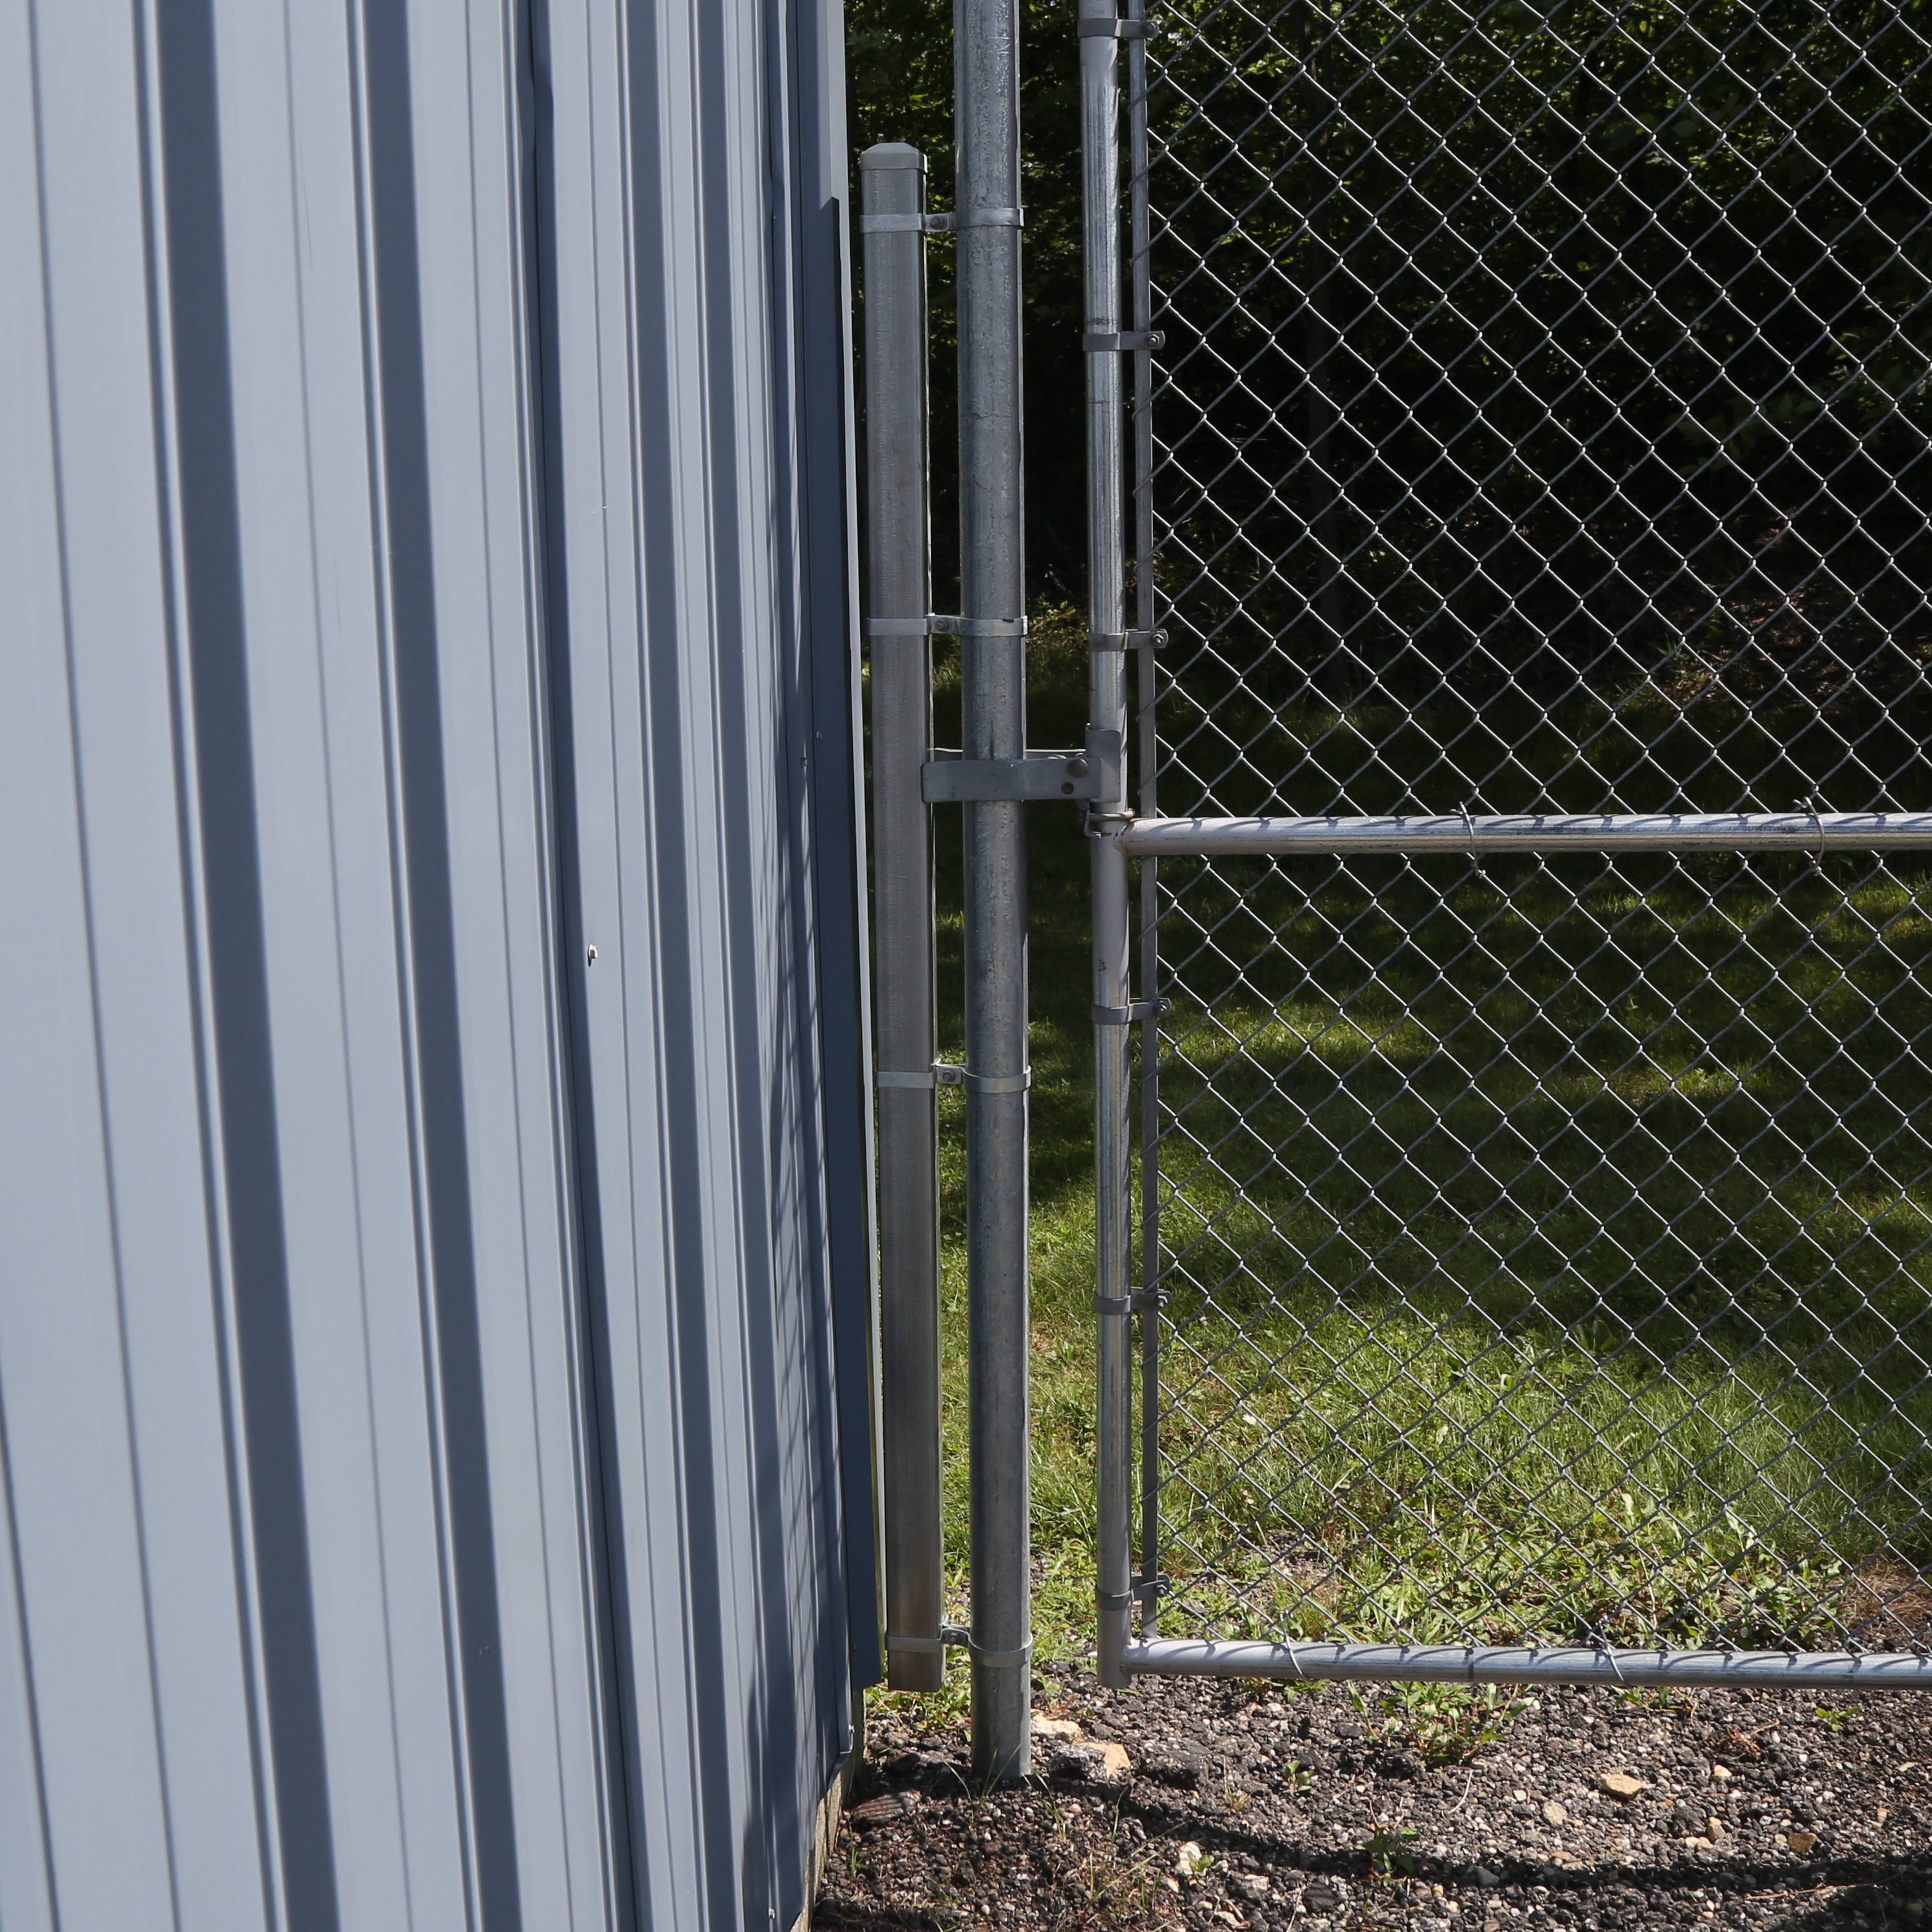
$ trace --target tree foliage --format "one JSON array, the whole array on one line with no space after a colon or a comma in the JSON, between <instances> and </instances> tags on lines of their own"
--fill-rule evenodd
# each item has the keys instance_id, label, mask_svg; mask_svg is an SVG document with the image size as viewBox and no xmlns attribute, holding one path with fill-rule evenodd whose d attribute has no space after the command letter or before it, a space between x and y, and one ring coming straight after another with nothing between
<instances>
[{"instance_id":1,"label":"tree foliage","mask_svg":"<svg viewBox=\"0 0 1932 1932\"><path fill-rule=\"evenodd\" d=\"M1078 344L1082 304L1079 128L1075 0L1021 0L1023 194L1026 208L1024 362L1028 504L1027 538L1029 584L1036 596L1060 602L1082 595L1084 578L1084 471L1081 402L1084 379ZM952 9L949 0L848 0L846 14L850 120L854 156L874 142L901 140L920 148L928 158L931 206L950 208L952 171ZM957 569L956 499L952 466L956 410L952 245L940 241L929 248L933 373L935 573L942 578Z\"/></svg>"},{"instance_id":2,"label":"tree foliage","mask_svg":"<svg viewBox=\"0 0 1932 1932\"><path fill-rule=\"evenodd\" d=\"M1168 337L1156 410L1160 589L1198 657L1168 714L1196 706L1193 767L1210 790L1265 720L1378 704L1415 742L1376 762L1333 741L1312 770L1285 744L1260 763L1307 782L1302 808L1392 809L1420 771L1505 809L1549 803L1730 806L1756 783L1781 807L1823 780L1859 806L1905 770L1926 805L1931 475L1931 83L1923 0L1296 0L1267 8L1175 0L1152 98L1154 312Z\"/></svg>"},{"instance_id":3,"label":"tree foliage","mask_svg":"<svg viewBox=\"0 0 1932 1932\"><path fill-rule=\"evenodd\" d=\"M1596 803L1626 782L1660 805L1721 742L1734 753L1699 802L1735 803L1741 778L1778 806L1837 773L1848 744L1862 746L1861 806L1910 766L1915 804L1932 804L1926 670L1932 658L1932 4L1899 0L1167 0L1150 88L1153 320L1166 333L1154 399L1158 585L1185 656L1166 720L1226 809L1253 808L1211 779L1299 756L1286 745L1257 760L1252 734L1288 717L1381 703L1434 744L1462 743L1456 770L1498 808L1540 800ZM1078 124L1072 0L1024 0L1029 548L1036 589L1073 596L1082 578ZM937 206L950 178L950 22L944 0L850 0L850 51L855 138L913 140L932 156ZM934 249L939 476L950 476L951 264ZM1400 802L1389 772L1362 790L1337 740L1323 782L1365 810Z\"/></svg>"}]
</instances>

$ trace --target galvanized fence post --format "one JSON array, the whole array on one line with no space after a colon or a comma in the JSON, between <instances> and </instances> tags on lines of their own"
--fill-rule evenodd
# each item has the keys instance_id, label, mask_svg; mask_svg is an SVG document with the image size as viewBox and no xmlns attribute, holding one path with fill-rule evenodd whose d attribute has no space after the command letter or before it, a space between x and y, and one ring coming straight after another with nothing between
<instances>
[{"instance_id":1,"label":"galvanized fence post","mask_svg":"<svg viewBox=\"0 0 1932 1932\"><path fill-rule=\"evenodd\" d=\"M1117 1688L1129 1681L1121 1663L1132 1604L1129 1550L1132 1343L1130 1031L1136 1014L1130 996L1128 863L1114 832L1127 818L1124 759L1114 762L1114 790L1088 807L1093 912L1093 996L1095 1028L1096 1305L1098 1317L1096 1597L1100 1679ZM1082 0L1079 22L1084 184L1089 534L1090 727L1126 737L1125 664L1131 636L1124 628L1123 353L1131 340L1121 334L1118 217L1118 62L1123 26L1112 0Z\"/></svg>"},{"instance_id":2,"label":"galvanized fence post","mask_svg":"<svg viewBox=\"0 0 1932 1932\"><path fill-rule=\"evenodd\" d=\"M931 746L930 584L924 155L904 143L878 143L860 158L864 270L863 321L876 978L882 1448L888 1685L898 1690L932 1691L943 1683L940 1382L933 900L929 814L921 796L920 770Z\"/></svg>"},{"instance_id":3,"label":"galvanized fence post","mask_svg":"<svg viewBox=\"0 0 1932 1932\"><path fill-rule=\"evenodd\" d=\"M1144 0L1130 0L1129 13L1139 24L1126 43L1129 283L1131 291L1131 326L1141 342L1133 354L1132 490L1136 624L1139 629L1135 739L1137 815L1151 818L1157 811L1159 757L1156 716L1158 624L1152 477L1154 357L1148 191L1148 44ZM1161 1258L1160 1208L1159 1024L1161 983L1157 860L1138 861L1138 956L1136 963L1142 1005L1138 1091L1139 1282L1150 1300L1141 1322L1139 1360L1141 1394L1138 1626L1143 1637L1156 1634L1160 1603L1160 1398Z\"/></svg>"},{"instance_id":4,"label":"galvanized fence post","mask_svg":"<svg viewBox=\"0 0 1932 1932\"><path fill-rule=\"evenodd\" d=\"M1024 805L1011 798L964 804L969 1290L974 1767L982 1778L1018 1778L1030 1769L1030 1670L1028 1374L1027 904ZM1025 748L1021 398L1018 18L1016 0L956 0L956 174L962 617L962 752L966 760L1022 758Z\"/></svg>"}]
</instances>

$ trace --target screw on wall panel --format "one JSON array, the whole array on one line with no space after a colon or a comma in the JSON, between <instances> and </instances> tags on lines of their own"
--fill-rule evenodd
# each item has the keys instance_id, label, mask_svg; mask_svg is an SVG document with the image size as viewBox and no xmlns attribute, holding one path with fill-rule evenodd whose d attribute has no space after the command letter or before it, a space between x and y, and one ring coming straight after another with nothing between
<instances>
[{"instance_id":1,"label":"screw on wall panel","mask_svg":"<svg viewBox=\"0 0 1932 1932\"><path fill-rule=\"evenodd\" d=\"M586 947L586 964L594 964L598 958L598 950L596 945L592 944Z\"/></svg>"}]
</instances>

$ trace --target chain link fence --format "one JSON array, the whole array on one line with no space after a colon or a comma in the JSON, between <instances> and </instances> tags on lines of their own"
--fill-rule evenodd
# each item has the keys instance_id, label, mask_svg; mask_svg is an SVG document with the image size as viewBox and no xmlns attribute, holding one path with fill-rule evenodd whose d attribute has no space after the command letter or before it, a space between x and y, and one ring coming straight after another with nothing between
<instances>
[{"instance_id":1,"label":"chain link fence","mask_svg":"<svg viewBox=\"0 0 1932 1932\"><path fill-rule=\"evenodd\" d=\"M1467 850L1144 858L1143 983L1173 1003L1142 1068L1146 1354L1138 1567L1144 1634L1363 1642L1924 1651L1932 1606L1932 863L1911 853L1832 849L1490 854L1473 830L1498 814L1931 812L1932 24L1923 5L1695 0L1678 4L1179 0L1131 59L1136 321L1162 338L1137 364L1138 609L1168 640L1142 690L1142 818L1428 817L1471 827Z\"/></svg>"}]
</instances>

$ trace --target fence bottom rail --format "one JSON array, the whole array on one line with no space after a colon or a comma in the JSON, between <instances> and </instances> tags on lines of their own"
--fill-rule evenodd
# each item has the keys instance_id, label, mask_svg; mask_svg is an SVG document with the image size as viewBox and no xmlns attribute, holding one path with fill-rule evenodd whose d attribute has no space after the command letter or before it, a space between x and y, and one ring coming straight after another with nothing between
<instances>
[{"instance_id":1,"label":"fence bottom rail","mask_svg":"<svg viewBox=\"0 0 1932 1932\"><path fill-rule=\"evenodd\" d=\"M1120 1659L1128 1676L1202 1676L1225 1678L1447 1682L1460 1683L1552 1683L1630 1688L1702 1685L1794 1689L1832 1688L1932 1690L1932 1655L1910 1652L1798 1652L1704 1649L1646 1649L1566 1646L1462 1646L1172 1640L1149 1640L1128 1643Z\"/></svg>"}]
</instances>

